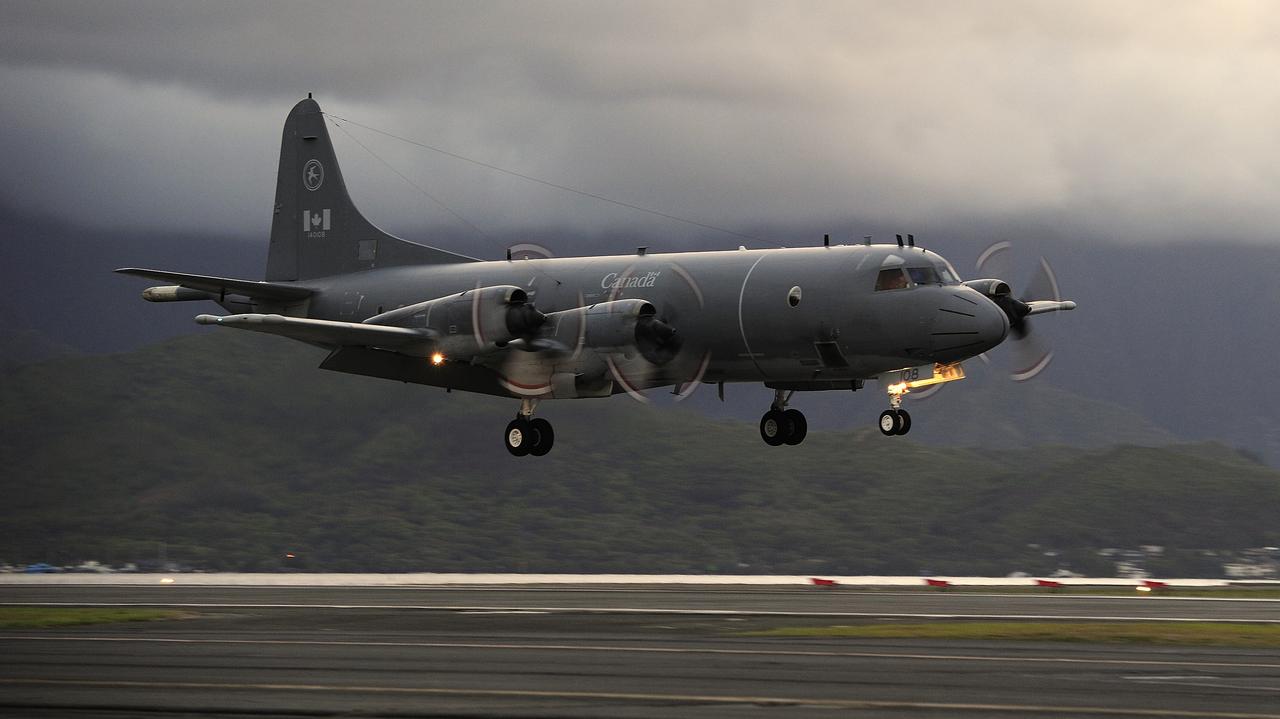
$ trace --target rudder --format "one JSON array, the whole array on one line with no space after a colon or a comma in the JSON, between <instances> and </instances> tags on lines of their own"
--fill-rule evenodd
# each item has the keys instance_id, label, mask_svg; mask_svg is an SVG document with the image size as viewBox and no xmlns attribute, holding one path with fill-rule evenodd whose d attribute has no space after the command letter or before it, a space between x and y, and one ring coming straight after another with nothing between
<instances>
[{"instance_id":1,"label":"rudder","mask_svg":"<svg viewBox=\"0 0 1280 719\"><path fill-rule=\"evenodd\" d=\"M269 281L293 281L353 272L378 267L476 261L471 258L399 239L377 228L356 209L347 192L319 103L309 97L296 104L285 121L282 139L273 218L265 279Z\"/></svg>"}]
</instances>

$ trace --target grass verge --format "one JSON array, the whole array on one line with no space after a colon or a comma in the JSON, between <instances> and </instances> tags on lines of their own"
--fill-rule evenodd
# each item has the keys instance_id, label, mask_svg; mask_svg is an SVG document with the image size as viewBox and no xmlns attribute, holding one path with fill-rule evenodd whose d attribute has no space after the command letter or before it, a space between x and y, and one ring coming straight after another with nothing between
<instances>
[{"instance_id":1,"label":"grass verge","mask_svg":"<svg viewBox=\"0 0 1280 719\"><path fill-rule=\"evenodd\" d=\"M1202 622L1175 623L1153 622L965 622L961 621L910 624L843 625L810 627L782 627L744 633L740 636L787 637L990 640L1177 645L1205 645L1256 648L1280 648L1280 625L1234 624Z\"/></svg>"},{"instance_id":2,"label":"grass verge","mask_svg":"<svg viewBox=\"0 0 1280 719\"><path fill-rule=\"evenodd\" d=\"M165 620L187 617L189 613L172 610L146 609L77 607L73 608L59 607L0 607L0 629L20 629L43 628L121 622Z\"/></svg>"}]
</instances>

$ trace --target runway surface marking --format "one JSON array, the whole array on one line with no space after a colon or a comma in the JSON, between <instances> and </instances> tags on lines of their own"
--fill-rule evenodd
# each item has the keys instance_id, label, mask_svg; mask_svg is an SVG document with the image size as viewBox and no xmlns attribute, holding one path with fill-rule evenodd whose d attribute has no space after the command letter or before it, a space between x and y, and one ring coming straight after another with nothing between
<instances>
[{"instance_id":1,"label":"runway surface marking","mask_svg":"<svg viewBox=\"0 0 1280 719\"><path fill-rule=\"evenodd\" d=\"M672 702L715 705L744 704L783 706L810 706L823 708L892 710L925 709L952 711L978 711L1008 713L1041 713L1141 717L1166 717L1222 719L1280 719L1280 714L1270 714L1105 707L890 701L781 697L668 694L568 691L368 686L354 685L112 681L0 678L0 685L21 685L129 689L241 690L482 697L490 698L539 699L565 699L603 701Z\"/></svg>"},{"instance_id":2,"label":"runway surface marking","mask_svg":"<svg viewBox=\"0 0 1280 719\"><path fill-rule=\"evenodd\" d=\"M1280 687L1274 687L1234 684L1209 683L1204 680L1219 679L1215 677L1187 677L1179 678L1157 677L1150 678L1142 677L1124 677L1126 680L1149 684L1238 690L1269 692L1280 692Z\"/></svg>"},{"instance_id":3,"label":"runway surface marking","mask_svg":"<svg viewBox=\"0 0 1280 719\"><path fill-rule=\"evenodd\" d=\"M879 658L943 661L968 661L1149 666L1280 669L1280 663L1250 662L1224 662L1146 659L1093 659L1083 658L974 655L818 650L647 647L596 645L387 641L217 639L91 636L43 636L9 635L0 637L0 641L106 642L171 644L242 645L276 645L419 648L566 651L672 654L755 655L773 656Z\"/></svg>"},{"instance_id":4,"label":"runway surface marking","mask_svg":"<svg viewBox=\"0 0 1280 719\"><path fill-rule=\"evenodd\" d=\"M1190 622L1280 624L1280 619L1117 616L1020 614L844 612L651 608L467 606L438 605L265 603L163 602L15 602L0 602L0 606L131 607L163 607L205 609L309 609L412 610L463 613L493 613L497 612L627 614L726 616L746 616L927 619L1055 620L1164 622Z\"/></svg>"}]
</instances>

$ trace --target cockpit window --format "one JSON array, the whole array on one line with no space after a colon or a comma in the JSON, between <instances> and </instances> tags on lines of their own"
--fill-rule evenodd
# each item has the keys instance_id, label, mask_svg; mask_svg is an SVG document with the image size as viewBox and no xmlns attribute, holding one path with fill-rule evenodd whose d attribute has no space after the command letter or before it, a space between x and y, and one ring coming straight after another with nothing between
<instances>
[{"instance_id":1,"label":"cockpit window","mask_svg":"<svg viewBox=\"0 0 1280 719\"><path fill-rule=\"evenodd\" d=\"M906 270L915 285L938 285L943 283L936 270L932 267L911 267Z\"/></svg>"},{"instance_id":2,"label":"cockpit window","mask_svg":"<svg viewBox=\"0 0 1280 719\"><path fill-rule=\"evenodd\" d=\"M904 289L908 286L907 277L899 267L892 269L883 269L878 273L875 289L876 291L900 289Z\"/></svg>"},{"instance_id":3,"label":"cockpit window","mask_svg":"<svg viewBox=\"0 0 1280 719\"><path fill-rule=\"evenodd\" d=\"M958 284L959 280L952 269L948 264L945 264L938 268L939 274L944 284Z\"/></svg>"}]
</instances>

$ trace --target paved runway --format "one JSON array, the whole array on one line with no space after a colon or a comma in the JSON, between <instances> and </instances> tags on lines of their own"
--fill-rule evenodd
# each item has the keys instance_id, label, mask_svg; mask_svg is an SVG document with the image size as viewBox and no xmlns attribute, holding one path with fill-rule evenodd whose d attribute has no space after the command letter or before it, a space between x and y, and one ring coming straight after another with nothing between
<instances>
[{"instance_id":1,"label":"paved runway","mask_svg":"<svg viewBox=\"0 0 1280 719\"><path fill-rule=\"evenodd\" d=\"M860 591L849 589L703 586L575 587L441 587L437 586L303 587L187 586L175 584L147 586L59 585L0 586L0 603L68 603L211 607L336 608L340 607L499 610L578 611L626 613L731 613L798 616L932 618L960 617L1025 618L1035 617L1091 619L1233 621L1280 623L1280 600L1231 600L1133 595L1126 597L907 591Z\"/></svg>"},{"instance_id":2,"label":"paved runway","mask_svg":"<svg viewBox=\"0 0 1280 719\"><path fill-rule=\"evenodd\" d=\"M6 716L128 716L132 715L622 717L822 716L836 712L869 716L1280 716L1280 651L1021 643L753 638L741 631L780 625L899 621L902 616L1108 616L1155 619L1280 620L1280 602L1138 599L719 588L390 588L248 588L164 587L3 587L0 601L14 603L149 604L195 607L193 620L0 633L0 712Z\"/></svg>"}]
</instances>

